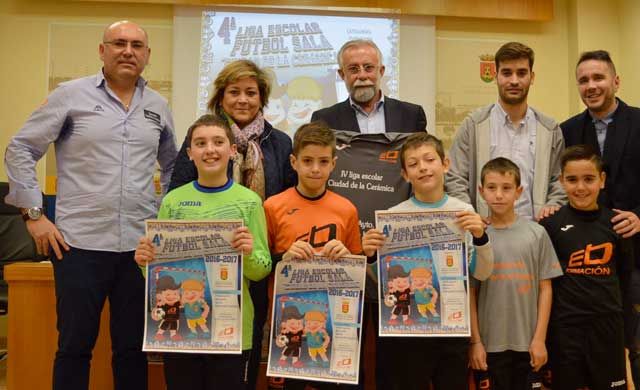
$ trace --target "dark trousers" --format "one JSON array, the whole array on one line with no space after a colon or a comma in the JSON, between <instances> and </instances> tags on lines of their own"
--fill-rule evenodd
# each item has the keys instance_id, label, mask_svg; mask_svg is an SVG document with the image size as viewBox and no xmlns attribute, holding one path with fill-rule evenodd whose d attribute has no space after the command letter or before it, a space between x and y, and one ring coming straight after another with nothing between
<instances>
[{"instance_id":1,"label":"dark trousers","mask_svg":"<svg viewBox=\"0 0 640 390\"><path fill-rule=\"evenodd\" d=\"M134 252L112 252L94 251L71 248L64 256L62 260L53 259L56 299L57 325L59 335L53 375L53 390L64 390L87 389L89 384L90 361L99 330L101 312L107 297L110 303L110 326L112 346L112 366L114 378L114 389L119 390L138 390L147 388L147 365L146 354L142 352L142 344L144 321L144 295L145 285L142 273L133 258Z\"/></svg>"},{"instance_id":2,"label":"dark trousers","mask_svg":"<svg viewBox=\"0 0 640 390\"><path fill-rule=\"evenodd\" d=\"M457 338L449 337L426 338L422 337L379 337L377 344L377 354L376 385L377 389L392 390L427 390L431 381L434 390L468 390L467 374L469 339L464 337Z\"/></svg>"},{"instance_id":3,"label":"dark trousers","mask_svg":"<svg viewBox=\"0 0 640 390\"><path fill-rule=\"evenodd\" d=\"M264 334L264 326L267 319L268 309L268 282L270 278L267 277L257 282L251 282L249 289L254 307L254 317L253 326L252 349L253 353L249 357L247 375L247 389L252 390L256 388L257 376L259 371L262 353L262 345Z\"/></svg>"},{"instance_id":4,"label":"dark trousers","mask_svg":"<svg viewBox=\"0 0 640 390\"><path fill-rule=\"evenodd\" d=\"M246 369L252 350L246 350L240 355L200 354L164 354L164 371L167 390L244 390L246 385Z\"/></svg>"},{"instance_id":5,"label":"dark trousers","mask_svg":"<svg viewBox=\"0 0 640 390\"><path fill-rule=\"evenodd\" d=\"M634 265L631 275L628 291L627 298L624 303L624 316L625 338L625 345L629 351L629 356L630 368L634 384L636 389L640 389L640 270ZM640 255L635 252L634 255Z\"/></svg>"},{"instance_id":6,"label":"dark trousers","mask_svg":"<svg viewBox=\"0 0 640 390\"><path fill-rule=\"evenodd\" d=\"M533 390L542 388L541 374L532 372L530 361L530 356L528 352L520 352L508 350L503 352L487 353L487 358L488 372L475 371L475 376L477 389L504 390ZM484 379L488 379L490 383L483 382Z\"/></svg>"},{"instance_id":7,"label":"dark trousers","mask_svg":"<svg viewBox=\"0 0 640 390\"><path fill-rule=\"evenodd\" d=\"M570 324L551 320L550 325L548 342L552 374L552 388L560 390L587 387L591 389L626 389L626 371L624 353L624 343L623 320L621 313L612 312L610 313L593 315L589 317L576 317Z\"/></svg>"}]
</instances>

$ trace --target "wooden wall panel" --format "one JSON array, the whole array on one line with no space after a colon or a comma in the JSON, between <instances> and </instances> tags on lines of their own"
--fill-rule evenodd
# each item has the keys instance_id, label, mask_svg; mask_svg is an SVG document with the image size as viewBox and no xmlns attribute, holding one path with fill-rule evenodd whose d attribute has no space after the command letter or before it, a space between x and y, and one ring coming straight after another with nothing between
<instances>
[{"instance_id":1,"label":"wooden wall panel","mask_svg":"<svg viewBox=\"0 0 640 390\"><path fill-rule=\"evenodd\" d=\"M520 20L543 21L553 20L553 0L391 0L272 0L268 1L250 0L69 0L67 1L126 3L168 4L179 5L196 5L200 6L213 5L222 5L229 6L234 5L258 7L274 7L278 8L326 10L375 13L391 13L405 15L424 15L470 17Z\"/></svg>"}]
</instances>

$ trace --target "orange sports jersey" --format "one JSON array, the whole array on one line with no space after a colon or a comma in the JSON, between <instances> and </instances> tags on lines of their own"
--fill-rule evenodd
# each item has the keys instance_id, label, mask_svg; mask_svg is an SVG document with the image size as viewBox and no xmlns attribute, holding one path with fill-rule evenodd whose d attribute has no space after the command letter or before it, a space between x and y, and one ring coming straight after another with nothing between
<instances>
[{"instance_id":1,"label":"orange sports jersey","mask_svg":"<svg viewBox=\"0 0 640 390\"><path fill-rule=\"evenodd\" d=\"M353 255L362 253L358 213L354 205L347 199L329 190L324 193L321 197L312 199L304 197L294 188L289 189L267 199L264 204L267 224L270 251L274 254L284 254L294 242L301 240L309 242L316 251L320 252L326 243L333 239L341 241Z\"/></svg>"}]
</instances>

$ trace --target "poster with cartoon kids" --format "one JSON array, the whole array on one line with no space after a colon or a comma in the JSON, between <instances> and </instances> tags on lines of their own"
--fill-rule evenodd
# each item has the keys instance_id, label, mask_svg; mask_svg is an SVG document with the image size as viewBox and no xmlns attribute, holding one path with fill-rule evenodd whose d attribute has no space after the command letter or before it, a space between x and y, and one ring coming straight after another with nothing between
<instances>
[{"instance_id":1,"label":"poster with cartoon kids","mask_svg":"<svg viewBox=\"0 0 640 390\"><path fill-rule=\"evenodd\" d=\"M379 316L379 336L420 336L427 337L450 336L470 336L469 318L467 252L464 235L455 224L456 211L402 212L376 211L376 227L381 230L386 237L385 245L378 251L377 272L378 276Z\"/></svg>"},{"instance_id":2,"label":"poster with cartoon kids","mask_svg":"<svg viewBox=\"0 0 640 390\"><path fill-rule=\"evenodd\" d=\"M156 260L146 266L145 329L143 351L240 354L242 327L241 309L242 295L242 255L230 246L234 229L242 226L242 221L196 221L174 220L170 221L148 220L146 224L147 235L155 246Z\"/></svg>"},{"instance_id":3,"label":"poster with cartoon kids","mask_svg":"<svg viewBox=\"0 0 640 390\"><path fill-rule=\"evenodd\" d=\"M282 261L276 266L272 315L270 344L267 375L271 376L340 383L356 384L358 380L363 301L364 295L364 281L366 269L366 258L362 256L346 256L335 261L321 256L316 256L311 260L300 260Z\"/></svg>"},{"instance_id":4,"label":"poster with cartoon kids","mask_svg":"<svg viewBox=\"0 0 640 390\"><path fill-rule=\"evenodd\" d=\"M292 137L301 125L309 122L314 111L348 99L348 92L343 81L337 71L338 67L337 55L342 45L352 39L370 39L378 45L385 63L385 73L378 83L386 96L397 98L399 90L399 30L399 19L376 17L355 17L350 16L258 13L233 11L204 10L202 14L201 52L198 80L198 114L207 112L207 103L211 98L213 82L224 66L233 61L243 59L251 60L268 72L272 89L268 103L263 111L264 117L273 127L283 131Z\"/></svg>"}]
</instances>

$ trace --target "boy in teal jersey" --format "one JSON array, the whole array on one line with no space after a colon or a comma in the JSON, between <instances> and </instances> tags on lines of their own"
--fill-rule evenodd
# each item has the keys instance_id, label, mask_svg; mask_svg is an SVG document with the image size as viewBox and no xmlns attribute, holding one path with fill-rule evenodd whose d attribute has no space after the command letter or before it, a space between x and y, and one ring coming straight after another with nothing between
<instances>
[{"instance_id":1,"label":"boy in teal jersey","mask_svg":"<svg viewBox=\"0 0 640 390\"><path fill-rule=\"evenodd\" d=\"M207 339L210 335L210 332L207 326L207 320L210 309L204 298L204 291L205 287L202 281L194 279L183 280L181 284L182 294L182 303L187 324L190 331L186 338L197 338L198 336L197 329L198 325L203 333L203 337Z\"/></svg>"},{"instance_id":2,"label":"boy in teal jersey","mask_svg":"<svg viewBox=\"0 0 640 390\"><path fill-rule=\"evenodd\" d=\"M173 190L164 198L158 214L158 219L242 219L245 225L235 231L232 246L243 253L243 298L242 315L243 319L242 355L180 354L165 354L164 365L165 377L168 390L189 389L194 390L244 388L246 367L252 346L252 330L254 309L248 289L249 281L259 281L268 275L271 269L271 260L268 247L265 217L260 197L250 190L233 182L227 175L229 160L237 153L234 137L227 121L212 115L203 115L189 129L187 135L189 142L188 154L198 171L198 179ZM142 237L134 257L140 266L154 260L154 248L148 238Z\"/></svg>"},{"instance_id":3,"label":"boy in teal jersey","mask_svg":"<svg viewBox=\"0 0 640 390\"><path fill-rule=\"evenodd\" d=\"M319 363L324 367L329 367L329 360L327 354L327 349L331 339L326 330L326 324L327 318L325 313L320 311L315 310L313 311L307 311L304 316L305 326L304 333L307 340L308 353L313 363L317 365ZM320 363L317 359L317 355L320 355L321 361Z\"/></svg>"},{"instance_id":4,"label":"boy in teal jersey","mask_svg":"<svg viewBox=\"0 0 640 390\"><path fill-rule=\"evenodd\" d=\"M446 194L444 190L444 176L449 166L449 161L445 156L443 145L439 139L425 132L418 132L407 138L400 151L401 173L404 179L412 184L414 194L411 198L391 208L390 211L438 211L457 210L457 225L464 230L468 247L473 247L469 263L469 273L479 280L486 280L493 272L493 251L481 217L474 211L472 206ZM394 390L423 389L431 381L434 390L467 390L467 356L469 339L465 337L423 337L419 338L403 337L379 337L377 341L378 367L385 367L377 373L377 388ZM362 247L365 255L373 256L379 248L383 246L386 238L380 229L370 229L364 234ZM423 307L418 309L430 310L426 302ZM403 308L394 314L404 314Z\"/></svg>"}]
</instances>

